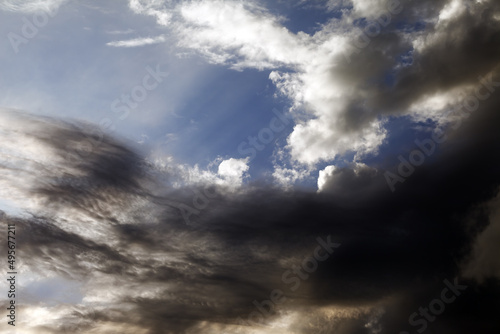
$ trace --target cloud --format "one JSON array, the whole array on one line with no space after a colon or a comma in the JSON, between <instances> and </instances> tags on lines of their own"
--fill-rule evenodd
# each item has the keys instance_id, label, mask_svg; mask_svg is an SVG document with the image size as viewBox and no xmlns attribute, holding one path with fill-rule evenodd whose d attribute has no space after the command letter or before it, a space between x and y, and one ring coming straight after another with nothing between
<instances>
[{"instance_id":1,"label":"cloud","mask_svg":"<svg viewBox=\"0 0 500 334\"><path fill-rule=\"evenodd\" d=\"M485 203L494 203L500 182L497 158L487 152L498 152L498 98L491 98L456 134L450 133L447 149L432 162L421 167L401 187L395 197L387 188L380 170L359 163L343 168L326 168L321 193L296 190L282 191L272 187L248 187L245 192L227 193L216 185L208 194L209 203L200 211L193 205L193 197L207 192L202 185L190 184L176 188L169 185L177 170L157 170L124 144L111 137L95 138L87 125L33 117L10 111L2 111L1 133L6 136L1 145L2 195L27 211L20 216L3 215L2 219L15 224L23 254L20 259L24 275L54 277L76 282L81 288L81 300L65 304L60 302L49 305L33 301L23 304L36 318L22 323L27 332L59 333L71 326L85 332L110 333L126 325L139 333L174 333L217 332L308 333L312 331L351 333L397 332L414 328L408 323L408 316L440 295L444 280L460 276L461 282L471 287L431 325L446 333L469 333L473 326L478 331L497 328L495 299L499 295L498 282L482 283L481 277L492 277L496 263L490 255L494 250L496 213L481 210ZM328 235L341 246L294 290L282 276L314 253L318 236L326 240ZM274 289L281 289L288 299L275 308L276 312L264 318L269 328L249 323L249 315L259 309L253 304L267 300ZM221 169L245 171L245 161L227 159ZM472 254L488 268L473 266L462 272L461 264ZM183 218L183 211L198 210L197 218L187 225ZM487 232L482 238L470 230ZM464 314L473 314L476 320L470 321ZM38 317L50 311L51 317ZM31 177L13 177L24 173ZM470 273L468 280L460 275Z\"/></svg>"},{"instance_id":2,"label":"cloud","mask_svg":"<svg viewBox=\"0 0 500 334\"><path fill-rule=\"evenodd\" d=\"M156 18L158 24L163 25L168 25L173 15L167 10L170 9L169 5L173 2L170 0L161 1L136 0L129 0L129 8L134 12L140 14L152 16Z\"/></svg>"},{"instance_id":3,"label":"cloud","mask_svg":"<svg viewBox=\"0 0 500 334\"><path fill-rule=\"evenodd\" d=\"M239 159L230 158L230 159L225 160L220 163L218 169L218 174L224 178L228 182L233 185L241 186L244 179L249 168L248 163L249 158Z\"/></svg>"},{"instance_id":4,"label":"cloud","mask_svg":"<svg viewBox=\"0 0 500 334\"><path fill-rule=\"evenodd\" d=\"M311 171L306 168L301 168L297 166L293 166L292 168L282 167L276 164L275 164L273 173L272 175L275 181L285 189L290 189L298 181L305 180L309 175Z\"/></svg>"},{"instance_id":5,"label":"cloud","mask_svg":"<svg viewBox=\"0 0 500 334\"><path fill-rule=\"evenodd\" d=\"M172 156L160 158L158 157L150 163L156 171L155 176L166 180L169 186L177 189L189 186L203 187L204 186L217 186L222 191L231 193L240 191L245 180L249 178L249 173L248 158L237 159L231 158L224 160L220 157L211 162L204 168L197 164L193 166L186 164L178 164Z\"/></svg>"},{"instance_id":6,"label":"cloud","mask_svg":"<svg viewBox=\"0 0 500 334\"><path fill-rule=\"evenodd\" d=\"M207 56L210 61L215 63L230 64L235 68L256 68L261 69L278 67L282 65L291 65L303 63L307 54L307 40L302 41L298 36L291 33L282 27L279 22L279 18L274 17L263 8L251 3L219 1L209 2L194 2L183 4L180 10L183 22L179 23L175 32L180 37L179 46L195 50Z\"/></svg>"},{"instance_id":7,"label":"cloud","mask_svg":"<svg viewBox=\"0 0 500 334\"><path fill-rule=\"evenodd\" d=\"M497 255L500 247L498 242L500 239L500 195L498 195L487 204L485 209L489 215L489 223L483 230L478 233L476 241L473 246L471 257L466 261L464 271L467 276L474 278L482 282L487 279L495 278L500 279L500 262Z\"/></svg>"},{"instance_id":8,"label":"cloud","mask_svg":"<svg viewBox=\"0 0 500 334\"><path fill-rule=\"evenodd\" d=\"M166 40L164 36L161 35L156 37L137 38L128 40L116 41L109 42L105 45L116 47L138 47L146 45L156 44L164 42Z\"/></svg>"},{"instance_id":9,"label":"cloud","mask_svg":"<svg viewBox=\"0 0 500 334\"><path fill-rule=\"evenodd\" d=\"M382 183L383 177L381 171L362 163L353 163L350 165L342 168L331 165L320 171L318 179L318 192L324 192L333 193L346 197L359 199L364 197L364 193L371 193L377 191L381 191L387 186L384 181Z\"/></svg>"},{"instance_id":10,"label":"cloud","mask_svg":"<svg viewBox=\"0 0 500 334\"><path fill-rule=\"evenodd\" d=\"M114 35L125 35L130 34L135 32L135 31L129 28L130 29L122 30L114 30L106 31L107 34Z\"/></svg>"},{"instance_id":11,"label":"cloud","mask_svg":"<svg viewBox=\"0 0 500 334\"><path fill-rule=\"evenodd\" d=\"M28 13L36 13L42 11L53 13L57 11L59 7L68 0L29 0L20 2L13 0L2 0L0 3L0 9L6 11Z\"/></svg>"}]
</instances>

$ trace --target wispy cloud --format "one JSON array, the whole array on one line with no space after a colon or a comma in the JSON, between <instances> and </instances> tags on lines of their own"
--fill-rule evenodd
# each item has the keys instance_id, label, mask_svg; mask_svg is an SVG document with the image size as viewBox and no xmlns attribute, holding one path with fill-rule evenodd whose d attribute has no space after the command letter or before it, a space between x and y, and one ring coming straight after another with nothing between
<instances>
[{"instance_id":1,"label":"wispy cloud","mask_svg":"<svg viewBox=\"0 0 500 334\"><path fill-rule=\"evenodd\" d=\"M131 29L127 29L125 30L114 30L106 31L107 34L114 35L122 35L134 33L135 31Z\"/></svg>"},{"instance_id":2,"label":"wispy cloud","mask_svg":"<svg viewBox=\"0 0 500 334\"><path fill-rule=\"evenodd\" d=\"M165 41L165 36L161 35L160 36L154 37L149 37L132 39L128 40L116 41L109 42L105 45L116 47L137 47L154 44L158 44L161 43Z\"/></svg>"},{"instance_id":3,"label":"wispy cloud","mask_svg":"<svg viewBox=\"0 0 500 334\"><path fill-rule=\"evenodd\" d=\"M53 12L57 10L63 4L67 2L67 0L28 0L24 1L6 0L0 0L0 9L3 10L15 12L34 13L42 11L49 12Z\"/></svg>"}]
</instances>

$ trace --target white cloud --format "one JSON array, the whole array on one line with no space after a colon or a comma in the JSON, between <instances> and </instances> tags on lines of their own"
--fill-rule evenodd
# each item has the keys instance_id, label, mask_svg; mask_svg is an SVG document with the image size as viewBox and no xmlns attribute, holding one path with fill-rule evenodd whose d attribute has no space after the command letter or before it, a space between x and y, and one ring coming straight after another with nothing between
<instances>
[{"instance_id":1,"label":"white cloud","mask_svg":"<svg viewBox=\"0 0 500 334\"><path fill-rule=\"evenodd\" d=\"M168 6L172 2L168 0L129 0L129 8L136 13L141 14L153 16L156 18L158 24L163 25L168 25L172 18L172 14L168 11Z\"/></svg>"},{"instance_id":2,"label":"white cloud","mask_svg":"<svg viewBox=\"0 0 500 334\"><path fill-rule=\"evenodd\" d=\"M363 17L372 18L379 14L383 11L387 9L387 5L392 1L382 0L352 0L352 4L355 12L359 17Z\"/></svg>"},{"instance_id":3,"label":"white cloud","mask_svg":"<svg viewBox=\"0 0 500 334\"><path fill-rule=\"evenodd\" d=\"M231 192L240 190L245 179L249 177L248 171L249 169L249 158L238 159L232 158L224 160L220 157L211 162L205 169L196 164L193 166L186 164L177 164L172 157L166 157L162 158L156 157L152 163L155 169L161 173L165 174L165 182L175 188L180 188L188 186L196 186L211 185L220 187L220 191L227 191ZM217 166L217 171L214 171L214 166Z\"/></svg>"},{"instance_id":4,"label":"white cloud","mask_svg":"<svg viewBox=\"0 0 500 334\"><path fill-rule=\"evenodd\" d=\"M285 189L289 189L298 181L304 180L309 176L311 171L306 168L301 168L300 166L296 166L293 168L288 168L277 165L273 166L275 168L272 175L278 184Z\"/></svg>"},{"instance_id":5,"label":"white cloud","mask_svg":"<svg viewBox=\"0 0 500 334\"><path fill-rule=\"evenodd\" d=\"M134 32L135 31L129 28L130 29L122 30L114 30L106 31L107 34L114 35L123 35L130 34Z\"/></svg>"},{"instance_id":6,"label":"white cloud","mask_svg":"<svg viewBox=\"0 0 500 334\"><path fill-rule=\"evenodd\" d=\"M317 183L318 189L318 191L322 191L324 186L327 182L333 175L336 168L335 166L331 165L328 166L324 169L319 171L319 175Z\"/></svg>"},{"instance_id":7,"label":"white cloud","mask_svg":"<svg viewBox=\"0 0 500 334\"><path fill-rule=\"evenodd\" d=\"M165 41L165 37L163 35L159 35L161 36L153 37L139 38L127 40L117 41L108 42L106 45L116 47L137 47L147 45L156 44L161 43Z\"/></svg>"},{"instance_id":8,"label":"white cloud","mask_svg":"<svg viewBox=\"0 0 500 334\"><path fill-rule=\"evenodd\" d=\"M0 0L0 9L7 11L29 13L35 13L43 11L50 13L55 13L61 5L68 0L25 0L21 1L13 0Z\"/></svg>"},{"instance_id":9,"label":"white cloud","mask_svg":"<svg viewBox=\"0 0 500 334\"><path fill-rule=\"evenodd\" d=\"M237 186L241 186L244 179L247 175L249 168L248 164L249 158L239 159L230 158L221 162L218 168L218 174L225 180L229 183Z\"/></svg>"},{"instance_id":10,"label":"white cloud","mask_svg":"<svg viewBox=\"0 0 500 334\"><path fill-rule=\"evenodd\" d=\"M284 65L292 66L301 64L307 60L308 52L308 36L304 34L296 35L290 32L280 24L280 19L272 15L262 8L254 4L248 3L225 1L197 1L183 4L180 8L182 19L176 26L176 32L180 39L179 46L193 49L207 56L209 60L215 63L229 63L235 68L274 68Z\"/></svg>"},{"instance_id":11,"label":"white cloud","mask_svg":"<svg viewBox=\"0 0 500 334\"><path fill-rule=\"evenodd\" d=\"M439 15L439 22L441 23L444 21L448 21L454 18L455 18L465 12L466 8L465 3L464 5L463 0L452 0L442 9Z\"/></svg>"},{"instance_id":12,"label":"white cloud","mask_svg":"<svg viewBox=\"0 0 500 334\"><path fill-rule=\"evenodd\" d=\"M319 176L317 182L318 188L318 192L335 192L341 195L348 193L363 192L370 192L367 190L371 187L377 186L377 182L373 182L379 173L377 169L371 167L363 163L354 162L343 168L332 165L327 166L322 170L319 171Z\"/></svg>"}]
</instances>

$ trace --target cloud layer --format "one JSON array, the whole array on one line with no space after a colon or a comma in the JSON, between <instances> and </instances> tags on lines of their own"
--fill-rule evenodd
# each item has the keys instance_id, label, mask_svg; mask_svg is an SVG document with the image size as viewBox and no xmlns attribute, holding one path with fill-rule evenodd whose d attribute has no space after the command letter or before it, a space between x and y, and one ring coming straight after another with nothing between
<instances>
[{"instance_id":1,"label":"cloud layer","mask_svg":"<svg viewBox=\"0 0 500 334\"><path fill-rule=\"evenodd\" d=\"M443 333L493 332L499 328L493 315L498 309L498 259L495 252L497 211L495 203L499 185L498 160L486 152L498 152L497 99L472 116L458 134L451 131L447 149L432 162L423 166L401 186L396 196L389 191L382 174L362 165L329 171L320 194L298 191L282 191L266 187L246 187L243 192L233 193L218 185L172 187L169 183L175 176L156 170L131 149L111 137L92 138L92 128L8 111L2 111L2 187L4 195L31 213L15 217L4 214L3 220L17 224L23 272L30 284L22 288L31 291L49 279L63 279L79 286L81 296L71 302L58 300L50 303L43 297L26 299L21 306L26 312L20 324L27 333L62 333L70 328L77 332L110 333L117 331L135 333L275 333L372 333L416 330L407 322L410 315L439 296L440 291L457 276L469 287L431 326ZM316 251L318 237L341 245L313 271L292 272ZM272 308L273 312L260 318L256 304L269 300L271 291L282 290L286 300ZM242 164L238 161L228 161L225 165ZM189 225L182 215L189 215Z\"/></svg>"}]
</instances>

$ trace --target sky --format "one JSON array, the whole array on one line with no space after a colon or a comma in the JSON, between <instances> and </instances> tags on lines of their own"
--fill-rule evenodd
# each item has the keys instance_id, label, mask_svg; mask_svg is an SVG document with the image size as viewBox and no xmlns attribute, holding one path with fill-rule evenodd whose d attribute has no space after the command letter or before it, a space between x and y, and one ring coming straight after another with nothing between
<instances>
[{"instance_id":1,"label":"sky","mask_svg":"<svg viewBox=\"0 0 500 334\"><path fill-rule=\"evenodd\" d=\"M114 1L68 0L0 0L0 218L2 222L2 310L1 333L145 333L338 334L421 333L498 333L500 304L500 158L500 3L493 0L292 0L288 1L200 0L118 0ZM8 249L8 226L16 226L16 297L9 297ZM10 324L8 307L15 301L16 321Z\"/></svg>"}]
</instances>

